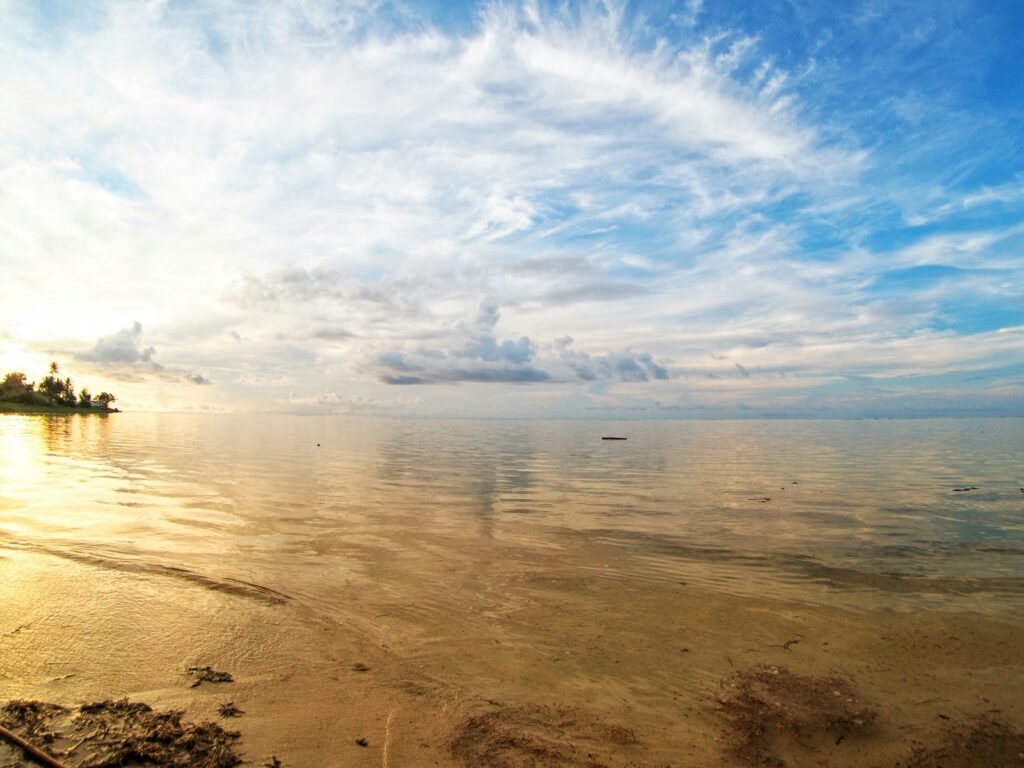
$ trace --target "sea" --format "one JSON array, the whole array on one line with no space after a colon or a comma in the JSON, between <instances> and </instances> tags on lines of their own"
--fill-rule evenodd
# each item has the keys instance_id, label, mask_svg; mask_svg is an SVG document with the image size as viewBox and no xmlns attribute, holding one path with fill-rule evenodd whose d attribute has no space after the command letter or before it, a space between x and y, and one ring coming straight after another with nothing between
<instances>
[{"instance_id":1,"label":"sea","mask_svg":"<svg viewBox=\"0 0 1024 768\"><path fill-rule=\"evenodd\" d=\"M66 704L125 697L208 717L229 697L246 713L236 724L252 765L276 755L287 765L740 765L754 757L801 765L893 765L989 717L1012 729L1024 718L1024 419L688 421L422 420L324 416L120 413L0 416L0 701L30 698ZM804 736L744 744L726 700L747 675L781 669L784 674L849 681L874 713L872 730L838 739ZM235 683L193 686L188 668L206 665L232 673Z\"/></svg>"}]
</instances>

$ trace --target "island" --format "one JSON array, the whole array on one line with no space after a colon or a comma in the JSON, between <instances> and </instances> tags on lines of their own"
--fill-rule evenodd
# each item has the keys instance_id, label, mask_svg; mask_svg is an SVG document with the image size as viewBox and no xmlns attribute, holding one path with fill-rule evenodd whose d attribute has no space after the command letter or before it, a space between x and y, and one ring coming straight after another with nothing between
<instances>
[{"instance_id":1,"label":"island","mask_svg":"<svg viewBox=\"0 0 1024 768\"><path fill-rule=\"evenodd\" d=\"M8 372L0 383L0 413L112 413L120 411L111 405L117 400L114 395L105 391L93 396L86 387L76 394L71 378L60 378L58 363L52 362L49 369L49 374L38 383L28 381L23 372Z\"/></svg>"}]
</instances>

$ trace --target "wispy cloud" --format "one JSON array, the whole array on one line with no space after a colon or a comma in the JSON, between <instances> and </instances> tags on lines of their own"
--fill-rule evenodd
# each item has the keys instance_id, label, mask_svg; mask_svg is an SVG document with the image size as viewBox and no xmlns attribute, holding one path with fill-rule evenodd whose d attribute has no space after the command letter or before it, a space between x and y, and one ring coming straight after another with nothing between
<instances>
[{"instance_id":1,"label":"wispy cloud","mask_svg":"<svg viewBox=\"0 0 1024 768\"><path fill-rule=\"evenodd\" d=\"M457 21L432 22L429 5L321 1L249 3L222 1L184 4L89 4L53 16L44 5L10 4L0 9L0 246L6 278L0 289L0 322L18 359L57 347L76 349L82 366L162 376L161 404L207 400L212 406L310 407L318 392L387 401L392 384L432 384L413 411L449 408L445 385L485 383L508 398L460 394L460 406L485 413L557 391L586 391L610 407L730 393L755 407L783 385L805 394L858 377L943 376L996 368L1017 350L1024 321L1020 114L1014 83L988 84L1013 50L997 12L973 2L925 11L866 2L788 6L774 14L754 5L688 2L669 13L611 3L495 2L472 7ZM140 322L112 335L129 317Z\"/></svg>"}]
</instances>

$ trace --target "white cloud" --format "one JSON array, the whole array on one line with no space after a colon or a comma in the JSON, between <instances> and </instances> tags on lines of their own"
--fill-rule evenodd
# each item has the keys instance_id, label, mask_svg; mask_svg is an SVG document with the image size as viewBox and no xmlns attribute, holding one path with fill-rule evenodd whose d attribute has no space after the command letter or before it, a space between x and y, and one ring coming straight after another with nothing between
<instances>
[{"instance_id":1,"label":"white cloud","mask_svg":"<svg viewBox=\"0 0 1024 768\"><path fill-rule=\"evenodd\" d=\"M153 359L156 349L151 346L143 347L142 336L142 325L136 321L132 326L105 337L99 338L93 347L76 355L77 359L87 362L97 363L104 366L125 367L133 367L137 366L157 372L164 367Z\"/></svg>"},{"instance_id":2,"label":"white cloud","mask_svg":"<svg viewBox=\"0 0 1024 768\"><path fill-rule=\"evenodd\" d=\"M473 28L458 34L381 12L373 2L224 2L191 5L110 3L84 9L78 23L52 24L13 4L0 9L0 250L7 279L0 289L0 326L38 353L59 345L93 366L166 368L184 385L216 380L208 397L285 407L323 391L387 399L376 380L448 382L601 382L658 391L718 381L755 390L775 373L800 371L816 383L854 369L875 373L954 369L966 360L995 361L1017 341L977 343L927 327L947 294L944 286L895 306L869 294L873 279L888 269L939 262L990 268L1020 265L1002 229L942 234L884 253L863 244L868 225L846 222L867 204L858 184L868 165L866 153L813 122L788 78L749 35L699 28L707 9L692 0L675 17L679 39L644 40L617 5L590 4L554 9L533 3L487 5ZM807 258L807 223L845 229L834 253ZM1009 184L950 204L957 211L1020 195ZM472 318L483 296L503 307L502 334ZM140 323L108 337L128 317ZM970 285L1011 297L979 279ZM298 380L310 392L286 393Z\"/></svg>"}]
</instances>

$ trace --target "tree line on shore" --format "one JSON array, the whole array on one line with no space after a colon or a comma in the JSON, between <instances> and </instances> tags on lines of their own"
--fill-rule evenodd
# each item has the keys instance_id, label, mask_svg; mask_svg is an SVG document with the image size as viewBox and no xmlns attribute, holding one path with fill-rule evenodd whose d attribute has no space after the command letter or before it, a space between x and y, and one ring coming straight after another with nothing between
<instances>
[{"instance_id":1,"label":"tree line on shore","mask_svg":"<svg viewBox=\"0 0 1024 768\"><path fill-rule=\"evenodd\" d=\"M85 387L76 394L71 378L60 378L58 363L52 362L49 369L49 374L38 383L28 382L25 374L20 372L8 372L0 384L0 401L38 406L57 406L105 409L109 411L116 398L113 394L104 391L94 396Z\"/></svg>"}]
</instances>

